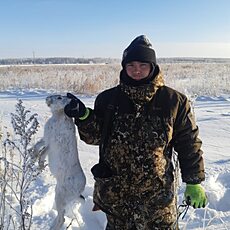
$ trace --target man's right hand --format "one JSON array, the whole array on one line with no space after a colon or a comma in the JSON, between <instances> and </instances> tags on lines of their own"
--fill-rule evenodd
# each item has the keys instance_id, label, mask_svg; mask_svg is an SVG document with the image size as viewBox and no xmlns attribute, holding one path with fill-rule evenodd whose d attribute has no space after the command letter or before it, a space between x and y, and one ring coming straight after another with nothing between
<instances>
[{"instance_id":1,"label":"man's right hand","mask_svg":"<svg viewBox=\"0 0 230 230\"><path fill-rule=\"evenodd\" d=\"M70 93L67 93L67 97L71 99L70 103L65 106L64 111L67 116L77 118L81 118L85 116L88 110L85 106L83 102L77 98L77 97Z\"/></svg>"}]
</instances>

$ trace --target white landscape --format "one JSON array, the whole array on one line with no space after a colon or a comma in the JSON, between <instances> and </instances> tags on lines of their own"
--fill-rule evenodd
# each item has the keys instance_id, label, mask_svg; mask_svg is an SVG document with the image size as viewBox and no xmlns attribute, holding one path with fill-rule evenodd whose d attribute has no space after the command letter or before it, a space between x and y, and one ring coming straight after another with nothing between
<instances>
[{"instance_id":1,"label":"white landscape","mask_svg":"<svg viewBox=\"0 0 230 230\"><path fill-rule=\"evenodd\" d=\"M193 105L197 123L200 129L200 137L203 142L202 150L204 151L204 155L206 170L206 180L203 184L207 194L209 202L206 208L198 209L194 209L190 207L185 217L179 219L180 229L230 229L230 106L229 77L227 73L229 69L228 65L223 87L223 91L218 91L220 85L220 76L216 76L216 88L214 78L210 79L211 84L209 84L206 74L202 72L202 68L199 69L200 78L206 78L206 86L200 87L203 80L194 82L189 79L181 79L194 86L196 82L199 89L199 94L189 93L189 96L193 96ZM84 203L76 203L73 210L69 210L69 218L66 215L64 229L101 230L105 229L106 221L105 215L100 211L92 212L93 203L92 199L94 180L90 170L93 165L98 162L98 147L88 145L81 141L77 135L79 156L82 167L86 177L86 186L83 194L86 199ZM43 136L44 125L51 114L45 102L46 96L56 93L66 94L67 90L53 89L51 94L49 90L39 90L35 89L27 90L23 90L18 87L13 89L5 89L0 92L0 129L3 134L7 130L12 133L11 118L10 114L15 112L15 106L20 98L23 102L23 105L34 114L38 113L39 128L33 139L34 143ZM31 185L31 198L33 198L33 221L31 229L35 230L39 229L48 230L57 214L54 207L55 179L51 174L47 166L45 169ZM83 102L89 107L93 108L95 96L78 95ZM178 192L178 206L182 203L185 185L180 181ZM189 75L195 75L195 69L190 70ZM206 94L215 88L215 93ZM174 82L182 80L175 77ZM183 92L190 91L186 87ZM178 90L181 86L178 82Z\"/></svg>"}]
</instances>

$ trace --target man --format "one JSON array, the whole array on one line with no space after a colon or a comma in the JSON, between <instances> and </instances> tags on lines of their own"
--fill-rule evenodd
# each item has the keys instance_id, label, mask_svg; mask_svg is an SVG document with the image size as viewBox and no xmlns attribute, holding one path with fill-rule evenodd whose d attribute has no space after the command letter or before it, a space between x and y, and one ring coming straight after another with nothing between
<instances>
[{"instance_id":1,"label":"man","mask_svg":"<svg viewBox=\"0 0 230 230\"><path fill-rule=\"evenodd\" d=\"M106 229L128 229L146 230L159 229L174 229L176 225L177 212L176 205L176 195L174 172L172 161L172 148L177 152L183 181L186 185L185 198L187 202L196 208L203 207L208 203L205 192L200 183L205 179L204 168L201 148L201 142L198 136L198 128L195 123L188 100L186 96L164 85L163 77L156 60L155 52L146 36L142 35L134 39L124 51L122 61L122 69L120 73L120 82L118 86L104 91L97 96L93 110L87 107L77 98L71 94L67 94L72 100L65 108L65 112L69 117L74 117L81 139L89 144L100 145L100 162L93 170L95 179L94 200L97 207L106 213L108 222ZM108 107L112 105L114 109L108 123Z\"/></svg>"}]
</instances>

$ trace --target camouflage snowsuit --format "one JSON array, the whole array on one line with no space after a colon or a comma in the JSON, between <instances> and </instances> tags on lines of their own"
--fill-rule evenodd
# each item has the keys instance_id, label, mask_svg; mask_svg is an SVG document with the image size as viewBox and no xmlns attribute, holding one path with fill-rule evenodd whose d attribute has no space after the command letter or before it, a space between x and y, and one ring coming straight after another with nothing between
<instances>
[{"instance_id":1,"label":"camouflage snowsuit","mask_svg":"<svg viewBox=\"0 0 230 230\"><path fill-rule=\"evenodd\" d=\"M176 219L176 197L174 185L174 178L173 167L170 154L172 147L178 152L178 155L183 182L198 183L204 180L204 171L202 155L202 151L200 150L201 142L198 138L198 129L194 122L193 118L187 98L182 94L168 87L164 86L163 78L160 71L151 84L135 87L125 85L121 80L119 93L114 94L115 88L110 89L103 92L97 96L94 109L91 113L90 117L83 121L77 122L79 132L82 140L89 144L100 144L100 139L107 105L109 104L112 97L116 96L116 108L104 156L107 164L113 172L113 176L106 178L95 178L94 198L94 202L107 214L108 224L106 229L116 229L121 230L136 229L140 230L165 229L172 229Z\"/></svg>"}]
</instances>

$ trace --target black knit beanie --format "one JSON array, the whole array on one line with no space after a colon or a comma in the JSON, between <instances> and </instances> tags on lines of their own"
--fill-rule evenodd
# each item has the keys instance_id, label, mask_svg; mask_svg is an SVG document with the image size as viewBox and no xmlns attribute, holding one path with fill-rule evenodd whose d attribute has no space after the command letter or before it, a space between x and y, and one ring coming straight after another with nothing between
<instances>
[{"instance_id":1,"label":"black knit beanie","mask_svg":"<svg viewBox=\"0 0 230 230\"><path fill-rule=\"evenodd\" d=\"M124 68L127 63L134 61L139 61L141 62L152 63L155 67L156 63L156 56L155 52L152 48L151 49L152 45L149 40L145 35L141 35L137 37L136 37L124 51L123 53L122 62L122 67Z\"/></svg>"}]
</instances>

